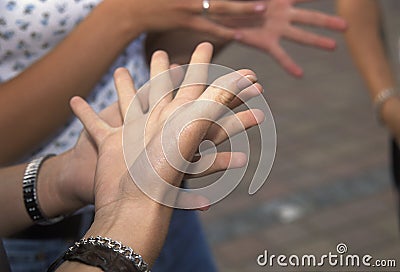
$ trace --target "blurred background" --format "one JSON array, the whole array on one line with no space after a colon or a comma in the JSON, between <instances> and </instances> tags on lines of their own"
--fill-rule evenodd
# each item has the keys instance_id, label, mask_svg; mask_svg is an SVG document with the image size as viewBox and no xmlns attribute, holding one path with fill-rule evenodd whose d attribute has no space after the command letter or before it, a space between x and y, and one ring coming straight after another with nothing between
<instances>
[{"instance_id":1,"label":"blurred background","mask_svg":"<svg viewBox=\"0 0 400 272\"><path fill-rule=\"evenodd\" d=\"M288 75L266 54L233 43L218 56L215 62L232 68L250 68L254 70L265 89L265 95L275 119L278 143L275 163L267 182L256 195L248 196L249 180L245 181L228 197L201 215L206 232L220 271L292 271L288 268L257 266L256 258L266 250L271 254L282 254L291 255L336 253L336 247L340 242L347 245L349 254L370 254L376 259L397 259L397 268L370 271L400 271L400 251L397 201L390 175L388 133L377 122L365 86L353 65L342 36L338 34L326 33L338 41L338 49L334 52L325 52L292 44L284 45L304 69L305 75L303 79L295 79ZM398 71L398 38L400 34L399 0L384 0L387 33L392 47L392 58ZM335 12L334 1L316 1L306 6L331 13ZM358 271L353 268L327 267L317 269L321 271ZM313 271L308 267L292 269L298 271ZM249 134L257 134L254 128Z\"/></svg>"}]
</instances>

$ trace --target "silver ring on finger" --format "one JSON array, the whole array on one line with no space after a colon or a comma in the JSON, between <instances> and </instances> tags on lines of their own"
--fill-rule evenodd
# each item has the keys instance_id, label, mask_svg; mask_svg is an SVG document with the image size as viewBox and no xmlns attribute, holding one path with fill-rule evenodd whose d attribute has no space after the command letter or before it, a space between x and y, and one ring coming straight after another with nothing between
<instances>
[{"instance_id":1,"label":"silver ring on finger","mask_svg":"<svg viewBox=\"0 0 400 272\"><path fill-rule=\"evenodd\" d=\"M210 0L202 0L202 3L203 15L206 16L208 15L208 13L210 6Z\"/></svg>"}]
</instances>

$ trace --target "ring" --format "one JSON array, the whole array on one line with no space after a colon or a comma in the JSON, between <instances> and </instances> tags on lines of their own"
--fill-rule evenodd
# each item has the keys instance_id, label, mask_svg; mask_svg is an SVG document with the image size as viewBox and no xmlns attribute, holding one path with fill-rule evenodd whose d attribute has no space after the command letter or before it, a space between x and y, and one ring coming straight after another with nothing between
<instances>
[{"instance_id":1,"label":"ring","mask_svg":"<svg viewBox=\"0 0 400 272\"><path fill-rule=\"evenodd\" d=\"M210 7L210 0L202 0L203 14L203 15L207 15L208 13L208 11Z\"/></svg>"}]
</instances>

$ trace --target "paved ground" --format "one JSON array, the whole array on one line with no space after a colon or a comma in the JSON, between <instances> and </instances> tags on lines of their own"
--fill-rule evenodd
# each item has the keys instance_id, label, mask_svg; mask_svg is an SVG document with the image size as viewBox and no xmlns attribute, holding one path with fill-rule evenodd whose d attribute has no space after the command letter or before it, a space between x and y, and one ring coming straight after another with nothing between
<instances>
[{"instance_id":1,"label":"paved ground","mask_svg":"<svg viewBox=\"0 0 400 272\"><path fill-rule=\"evenodd\" d=\"M338 243L346 243L349 254L370 254L376 259L397 259L397 268L390 271L400 271L400 246L395 195L392 189L389 173L388 144L386 132L375 121L363 83L354 69L340 35L333 35L339 41L339 48L334 54L294 45L286 46L306 70L304 80L296 80L287 75L266 55L239 45L232 45L215 61L233 68L251 68L256 71L266 90L265 94L275 118L278 138L277 158L267 184L255 195L250 197L247 193L248 183L244 182L226 199L201 215L204 225L221 271L292 271L287 268L261 267L256 264L256 257L268 249L268 254L299 254L314 254L318 256L331 252L335 254ZM311 6L319 9L333 12L333 1L321 1ZM329 268L325 266L318 271L348 271L350 268ZM391 21L388 28L398 36L397 22ZM308 271L310 268L297 268L296 271ZM374 269L370 271L386 271L391 269ZM386 0L397 5L395 0Z\"/></svg>"}]
</instances>

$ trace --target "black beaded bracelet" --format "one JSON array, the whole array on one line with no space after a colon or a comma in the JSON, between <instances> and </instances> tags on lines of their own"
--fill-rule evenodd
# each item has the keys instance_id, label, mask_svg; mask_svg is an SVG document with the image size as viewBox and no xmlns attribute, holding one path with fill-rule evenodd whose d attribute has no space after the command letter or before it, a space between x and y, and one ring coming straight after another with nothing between
<instances>
[{"instance_id":1,"label":"black beaded bracelet","mask_svg":"<svg viewBox=\"0 0 400 272\"><path fill-rule=\"evenodd\" d=\"M141 256L133 251L130 247L127 247L118 242L106 237L96 236L98 237L91 237L82 239L71 247L49 267L48 272L53 272L65 261L79 262L88 265L100 268L104 271L111 272L126 272L130 271L135 272L150 272L148 265L146 264Z\"/></svg>"},{"instance_id":2,"label":"black beaded bracelet","mask_svg":"<svg viewBox=\"0 0 400 272\"><path fill-rule=\"evenodd\" d=\"M49 158L54 156L54 154L51 154L32 160L26 167L23 179L23 196L24 202L27 212L30 217L36 224L43 225L48 225L56 223L64 219L64 216L60 216L53 218L46 218L43 214L40 207L37 192L37 185L38 173L40 168L44 161Z\"/></svg>"}]
</instances>

